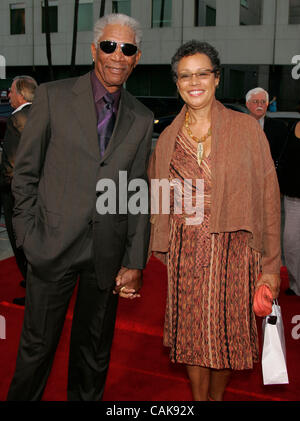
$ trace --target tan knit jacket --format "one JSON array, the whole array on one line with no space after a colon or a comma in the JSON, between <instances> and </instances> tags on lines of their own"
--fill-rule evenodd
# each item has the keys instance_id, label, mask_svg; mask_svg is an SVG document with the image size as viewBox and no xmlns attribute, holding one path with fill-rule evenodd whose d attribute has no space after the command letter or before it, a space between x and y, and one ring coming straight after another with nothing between
<instances>
[{"instance_id":1,"label":"tan knit jacket","mask_svg":"<svg viewBox=\"0 0 300 421\"><path fill-rule=\"evenodd\" d=\"M281 260L280 239L280 195L275 168L271 156L268 142L260 126L255 119L246 114L233 111L224 107L221 103L215 100L212 107L212 127L211 166L212 181L210 233L231 232L239 230L249 231L249 246L262 253L262 273L280 273ZM176 136L184 121L186 106L184 106L172 124L165 129L158 139L156 147L150 159L149 168L149 179L169 179L169 167L175 144ZM151 234L149 254L153 253L164 261L168 250L169 215L165 214L151 215Z\"/></svg>"}]
</instances>

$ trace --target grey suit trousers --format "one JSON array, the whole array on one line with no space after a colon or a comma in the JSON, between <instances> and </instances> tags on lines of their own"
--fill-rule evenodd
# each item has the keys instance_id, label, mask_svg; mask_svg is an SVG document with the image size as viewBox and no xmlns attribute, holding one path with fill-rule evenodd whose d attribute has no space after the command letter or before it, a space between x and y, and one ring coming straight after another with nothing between
<instances>
[{"instance_id":1,"label":"grey suit trousers","mask_svg":"<svg viewBox=\"0 0 300 421\"><path fill-rule=\"evenodd\" d=\"M25 314L15 372L7 398L10 401L36 401L41 399L50 373L56 349L59 341L70 299L79 277L77 297L74 311L71 334L68 379L68 400L75 401L100 401L102 397L108 368L116 314L118 295L112 294L112 290L100 290L97 283L92 256L92 241L89 237L83 247L82 252L69 270L62 278L51 282L36 278L29 267L27 280Z\"/></svg>"}]
</instances>

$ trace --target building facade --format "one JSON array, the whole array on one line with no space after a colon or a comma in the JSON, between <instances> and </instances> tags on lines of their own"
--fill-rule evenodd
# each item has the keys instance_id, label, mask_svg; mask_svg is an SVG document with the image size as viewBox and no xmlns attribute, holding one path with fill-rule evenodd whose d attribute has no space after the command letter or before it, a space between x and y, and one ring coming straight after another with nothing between
<instances>
[{"instance_id":1,"label":"building facade","mask_svg":"<svg viewBox=\"0 0 300 421\"><path fill-rule=\"evenodd\" d=\"M92 27L103 9L104 13L119 12L131 15L140 22L143 30L142 56L140 64L135 70L127 84L127 88L135 95L166 96L176 96L176 88L171 78L170 69L170 59L180 44L191 39L205 40L215 46L220 54L222 65L222 76L218 94L220 98L242 100L247 90L260 85L279 98L279 109L294 110L300 100L300 81L292 71L300 60L300 0L105 0L79 0L76 60L76 71L78 75L92 68L90 45L93 39ZM45 31L45 9L43 0L0 0L0 55L5 56L8 79L20 73L32 74L41 82L49 79ZM49 25L51 33L51 53L54 72L56 78L66 77L70 75L74 12L74 0L49 0Z\"/></svg>"}]
</instances>

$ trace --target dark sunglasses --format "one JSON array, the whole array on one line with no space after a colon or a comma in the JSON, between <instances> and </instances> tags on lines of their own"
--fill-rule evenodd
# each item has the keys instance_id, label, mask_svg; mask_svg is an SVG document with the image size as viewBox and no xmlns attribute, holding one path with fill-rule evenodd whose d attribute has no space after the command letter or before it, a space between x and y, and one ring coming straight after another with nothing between
<instances>
[{"instance_id":1,"label":"dark sunglasses","mask_svg":"<svg viewBox=\"0 0 300 421\"><path fill-rule=\"evenodd\" d=\"M116 49L118 44L119 45L120 45L122 52L125 56L133 56L137 51L137 46L133 44L127 43L120 43L113 41L106 40L98 43L100 47L100 48L104 53L109 54L113 53Z\"/></svg>"}]
</instances>

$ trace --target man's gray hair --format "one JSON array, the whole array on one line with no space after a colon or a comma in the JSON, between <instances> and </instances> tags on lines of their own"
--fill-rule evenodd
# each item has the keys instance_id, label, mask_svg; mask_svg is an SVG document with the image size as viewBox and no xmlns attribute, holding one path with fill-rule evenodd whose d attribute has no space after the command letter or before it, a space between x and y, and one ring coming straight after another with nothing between
<instances>
[{"instance_id":1,"label":"man's gray hair","mask_svg":"<svg viewBox=\"0 0 300 421\"><path fill-rule=\"evenodd\" d=\"M15 86L16 88L16 92L21 95L22 95L24 99L28 102L33 102L35 91L38 85L34 78L30 76L26 75L21 75L23 76L18 76L14 77L13 82L17 81L16 82Z\"/></svg>"},{"instance_id":2,"label":"man's gray hair","mask_svg":"<svg viewBox=\"0 0 300 421\"><path fill-rule=\"evenodd\" d=\"M268 104L269 102L269 95L267 91L260 87L259 87L249 90L247 94L246 95L246 102L248 102L251 98L254 95L262 92L265 93Z\"/></svg>"},{"instance_id":3,"label":"man's gray hair","mask_svg":"<svg viewBox=\"0 0 300 421\"><path fill-rule=\"evenodd\" d=\"M94 26L94 41L95 47L97 47L97 43L103 32L105 27L110 24L117 24L127 26L132 29L135 34L135 42L138 48L140 49L142 38L142 31L139 22L133 18L123 14L117 13L113 13L100 18L97 20Z\"/></svg>"}]
</instances>

